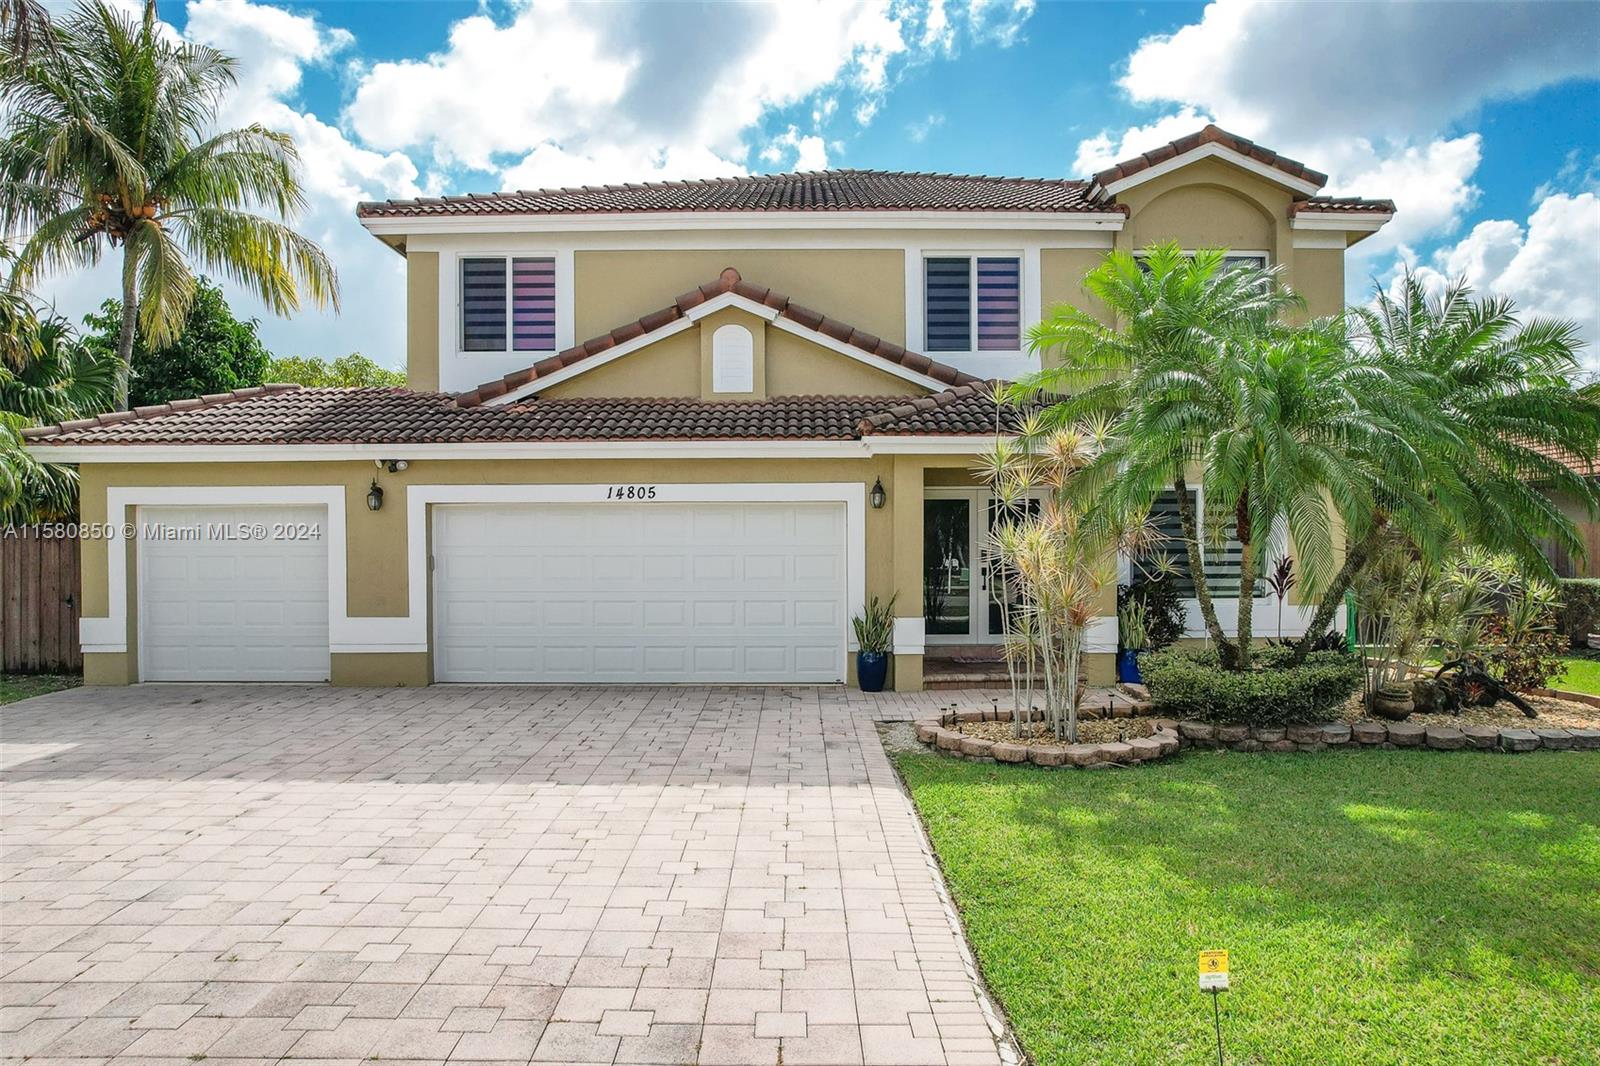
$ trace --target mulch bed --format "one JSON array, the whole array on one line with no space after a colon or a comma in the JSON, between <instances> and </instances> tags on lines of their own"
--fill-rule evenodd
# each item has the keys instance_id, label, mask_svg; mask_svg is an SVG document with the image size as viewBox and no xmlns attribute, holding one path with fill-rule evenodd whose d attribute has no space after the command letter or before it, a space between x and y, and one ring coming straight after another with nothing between
<instances>
[{"instance_id":1,"label":"mulch bed","mask_svg":"<svg viewBox=\"0 0 1600 1066\"><path fill-rule=\"evenodd\" d=\"M1509 703L1502 702L1486 707L1466 707L1458 714L1447 712L1414 712L1404 721L1424 726L1460 727L1467 725L1480 725L1519 728L1600 728L1600 709L1589 705L1543 696L1523 695L1524 699L1538 711L1538 718L1530 719ZM1347 701L1336 715L1336 719L1350 723L1375 717L1365 711L1361 695L1357 694Z\"/></svg>"},{"instance_id":2,"label":"mulch bed","mask_svg":"<svg viewBox=\"0 0 1600 1066\"><path fill-rule=\"evenodd\" d=\"M1080 719L1078 725L1079 743L1102 743L1149 737L1155 733L1154 719L1149 717L1133 717L1092 720ZM997 742L1014 743L1058 743L1045 723L1032 723L1025 728L1024 736L1018 740L1012 721L994 721L990 722L963 722L947 727L967 736L973 736Z\"/></svg>"}]
</instances>

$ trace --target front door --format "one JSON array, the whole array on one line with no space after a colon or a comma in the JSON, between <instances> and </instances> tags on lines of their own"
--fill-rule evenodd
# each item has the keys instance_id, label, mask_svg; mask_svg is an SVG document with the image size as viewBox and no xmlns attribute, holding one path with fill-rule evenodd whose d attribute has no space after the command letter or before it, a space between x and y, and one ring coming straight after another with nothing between
<instances>
[{"instance_id":1,"label":"front door","mask_svg":"<svg viewBox=\"0 0 1600 1066\"><path fill-rule=\"evenodd\" d=\"M986 549L989 531L1005 517L1003 509L987 489L927 489L924 504L924 602L926 639L930 643L957 644L1001 643L1004 638L1002 608L992 583L993 566ZM1027 513L1038 513L1038 498L1025 500Z\"/></svg>"}]
</instances>

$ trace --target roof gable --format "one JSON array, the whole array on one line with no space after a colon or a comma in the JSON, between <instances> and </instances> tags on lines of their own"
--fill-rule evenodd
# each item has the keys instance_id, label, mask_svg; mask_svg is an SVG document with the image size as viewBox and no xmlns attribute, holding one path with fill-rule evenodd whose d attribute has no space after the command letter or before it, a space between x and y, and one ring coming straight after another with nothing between
<instances>
[{"instance_id":1,"label":"roof gable","mask_svg":"<svg viewBox=\"0 0 1600 1066\"><path fill-rule=\"evenodd\" d=\"M1281 155L1213 125L1207 125L1203 129L1098 172L1092 179L1090 197L1099 200L1108 199L1129 188L1204 158L1217 157L1292 190L1300 198L1313 196L1327 183L1327 175L1310 169L1300 162Z\"/></svg>"},{"instance_id":2,"label":"roof gable","mask_svg":"<svg viewBox=\"0 0 1600 1066\"><path fill-rule=\"evenodd\" d=\"M728 266L716 279L678 297L671 305L534 364L456 396L456 403L462 407L511 402L539 392L543 388L610 362L694 326L702 317L728 307L738 308L767 321L776 328L800 336L820 346L931 391L978 381L975 377L798 304L785 295L744 280L736 269Z\"/></svg>"}]
</instances>

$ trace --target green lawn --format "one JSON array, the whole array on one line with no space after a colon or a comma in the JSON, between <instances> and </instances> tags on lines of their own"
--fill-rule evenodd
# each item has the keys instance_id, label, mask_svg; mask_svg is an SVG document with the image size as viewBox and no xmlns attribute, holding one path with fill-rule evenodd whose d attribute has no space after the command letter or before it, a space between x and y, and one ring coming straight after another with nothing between
<instances>
[{"instance_id":1,"label":"green lawn","mask_svg":"<svg viewBox=\"0 0 1600 1066\"><path fill-rule=\"evenodd\" d=\"M1550 682L1550 687L1558 689L1595 695L1600 695L1600 659L1573 657L1563 659L1567 671Z\"/></svg>"},{"instance_id":2,"label":"green lawn","mask_svg":"<svg viewBox=\"0 0 1600 1066\"><path fill-rule=\"evenodd\" d=\"M0 705L16 702L27 698L78 686L83 682L81 676L73 675L23 675L5 674L0 676Z\"/></svg>"},{"instance_id":3,"label":"green lawn","mask_svg":"<svg viewBox=\"0 0 1600 1066\"><path fill-rule=\"evenodd\" d=\"M1188 753L1171 762L1124 771L1064 772L968 763L924 754L902 755L898 762L928 826L987 976L1036 1063L1215 1063L1210 1002L1196 985L1196 953L1213 947L1230 950L1233 988L1221 1001L1229 1064L1575 1064L1600 1062L1600 756L1579 752L1521 756L1388 752L1282 756Z\"/></svg>"}]
</instances>

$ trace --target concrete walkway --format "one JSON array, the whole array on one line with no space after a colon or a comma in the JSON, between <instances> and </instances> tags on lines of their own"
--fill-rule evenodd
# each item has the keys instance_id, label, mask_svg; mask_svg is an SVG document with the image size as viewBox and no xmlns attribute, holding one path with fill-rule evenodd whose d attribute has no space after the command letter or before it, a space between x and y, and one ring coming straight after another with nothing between
<instances>
[{"instance_id":1,"label":"concrete walkway","mask_svg":"<svg viewBox=\"0 0 1600 1066\"><path fill-rule=\"evenodd\" d=\"M874 725L981 698L950 692L875 697L834 689L440 687L420 690L155 685L59 693L0 709L0 1056L46 1061L342 1061L799 1064L999 1064L1003 1053L909 803L895 780Z\"/></svg>"}]
</instances>

